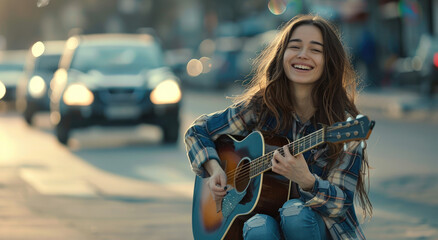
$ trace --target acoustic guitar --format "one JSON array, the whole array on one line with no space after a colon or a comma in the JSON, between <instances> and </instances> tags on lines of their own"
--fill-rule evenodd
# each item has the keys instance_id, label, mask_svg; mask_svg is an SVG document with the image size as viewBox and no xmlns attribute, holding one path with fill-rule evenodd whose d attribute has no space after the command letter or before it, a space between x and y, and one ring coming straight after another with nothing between
<instances>
[{"instance_id":1,"label":"acoustic guitar","mask_svg":"<svg viewBox=\"0 0 438 240\"><path fill-rule=\"evenodd\" d=\"M272 172L271 160L275 149L283 153L282 146L287 145L291 153L296 156L326 142L338 143L364 140L368 139L375 124L367 116L358 115L356 119L349 120L324 127L312 133L290 143L286 139L278 138L266 138L258 131L253 132L241 140L229 135L223 135L215 141L217 151L221 160L221 164L227 176L227 194L219 204L214 201L207 185L207 179L196 176L194 189L192 215L192 231L195 239L230 239L234 240L243 238L242 233L244 222L257 213L262 213L277 217L279 208L289 199L299 197L297 185L281 175Z\"/></svg>"}]
</instances>

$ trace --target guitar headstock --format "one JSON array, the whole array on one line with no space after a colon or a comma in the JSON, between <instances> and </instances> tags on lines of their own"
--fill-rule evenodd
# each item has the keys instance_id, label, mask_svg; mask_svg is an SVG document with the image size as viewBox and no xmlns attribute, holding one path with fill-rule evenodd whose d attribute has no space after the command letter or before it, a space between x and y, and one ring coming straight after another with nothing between
<instances>
[{"instance_id":1,"label":"guitar headstock","mask_svg":"<svg viewBox=\"0 0 438 240\"><path fill-rule=\"evenodd\" d=\"M344 122L335 123L332 126L326 127L325 136L325 141L334 143L345 142L356 140L364 140L368 139L370 135L375 124L375 121L371 121L367 116L358 115L356 119L348 120Z\"/></svg>"}]
</instances>

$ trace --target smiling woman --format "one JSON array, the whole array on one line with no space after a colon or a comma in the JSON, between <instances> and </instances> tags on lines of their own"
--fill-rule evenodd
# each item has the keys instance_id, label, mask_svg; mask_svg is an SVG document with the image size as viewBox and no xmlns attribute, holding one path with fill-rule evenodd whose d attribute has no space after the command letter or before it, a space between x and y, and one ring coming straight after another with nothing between
<instances>
[{"instance_id":1,"label":"smiling woman","mask_svg":"<svg viewBox=\"0 0 438 240\"><path fill-rule=\"evenodd\" d=\"M323 48L323 41L321 33L317 27L310 25L306 26L303 26L297 29L292 35L284 54L283 65L286 76L291 80L292 87L296 92L300 91L299 86L302 84L309 84L313 85L322 75L324 65Z\"/></svg>"},{"instance_id":2,"label":"smiling woman","mask_svg":"<svg viewBox=\"0 0 438 240\"><path fill-rule=\"evenodd\" d=\"M199 117L186 132L185 139L186 147L193 171L198 175L196 179L193 209L193 231L196 239L282 239L364 239L353 205L356 196L365 213L371 213L372 209L364 186L364 179L368 166L364 145L352 141L344 147L341 142L317 144L312 150L305 145L317 142L311 138L328 126L344 121L349 117L361 118L354 102L356 77L335 26L321 17L309 15L301 15L295 17L285 24L274 39L255 61L254 76L244 93L235 99L235 103L224 110ZM304 148L298 152L285 147L273 151L264 143L280 147L289 142L295 148Z\"/></svg>"}]
</instances>

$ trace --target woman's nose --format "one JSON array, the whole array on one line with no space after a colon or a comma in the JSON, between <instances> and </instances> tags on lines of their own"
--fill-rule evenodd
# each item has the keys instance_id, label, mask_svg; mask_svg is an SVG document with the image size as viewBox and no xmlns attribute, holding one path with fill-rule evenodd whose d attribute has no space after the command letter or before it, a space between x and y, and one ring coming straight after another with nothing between
<instances>
[{"instance_id":1,"label":"woman's nose","mask_svg":"<svg viewBox=\"0 0 438 240\"><path fill-rule=\"evenodd\" d=\"M298 54L298 57L301 58L307 58L308 56L307 57L307 53L306 49L303 48Z\"/></svg>"}]
</instances>

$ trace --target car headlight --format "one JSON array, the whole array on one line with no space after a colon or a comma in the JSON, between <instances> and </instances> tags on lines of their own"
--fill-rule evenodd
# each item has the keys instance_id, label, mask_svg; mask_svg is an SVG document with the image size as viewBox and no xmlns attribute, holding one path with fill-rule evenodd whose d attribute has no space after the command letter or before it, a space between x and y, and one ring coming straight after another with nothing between
<instances>
[{"instance_id":1,"label":"car headlight","mask_svg":"<svg viewBox=\"0 0 438 240\"><path fill-rule=\"evenodd\" d=\"M31 96L35 98L40 98L45 94L46 90L46 84L43 78L39 76L33 76L30 80L28 86L28 91Z\"/></svg>"},{"instance_id":2,"label":"car headlight","mask_svg":"<svg viewBox=\"0 0 438 240\"><path fill-rule=\"evenodd\" d=\"M94 96L93 94L88 88L81 84L73 84L68 87L67 88L63 95L63 100L65 104L70 105L87 106L92 104L94 100Z\"/></svg>"},{"instance_id":3,"label":"car headlight","mask_svg":"<svg viewBox=\"0 0 438 240\"><path fill-rule=\"evenodd\" d=\"M181 91L179 86L177 82L173 80L166 80L158 84L158 85L152 92L150 96L152 103L157 104L171 104L179 102L181 98Z\"/></svg>"},{"instance_id":4,"label":"car headlight","mask_svg":"<svg viewBox=\"0 0 438 240\"><path fill-rule=\"evenodd\" d=\"M1 99L5 96L6 92L6 88L4 84L0 81L0 99Z\"/></svg>"}]
</instances>

